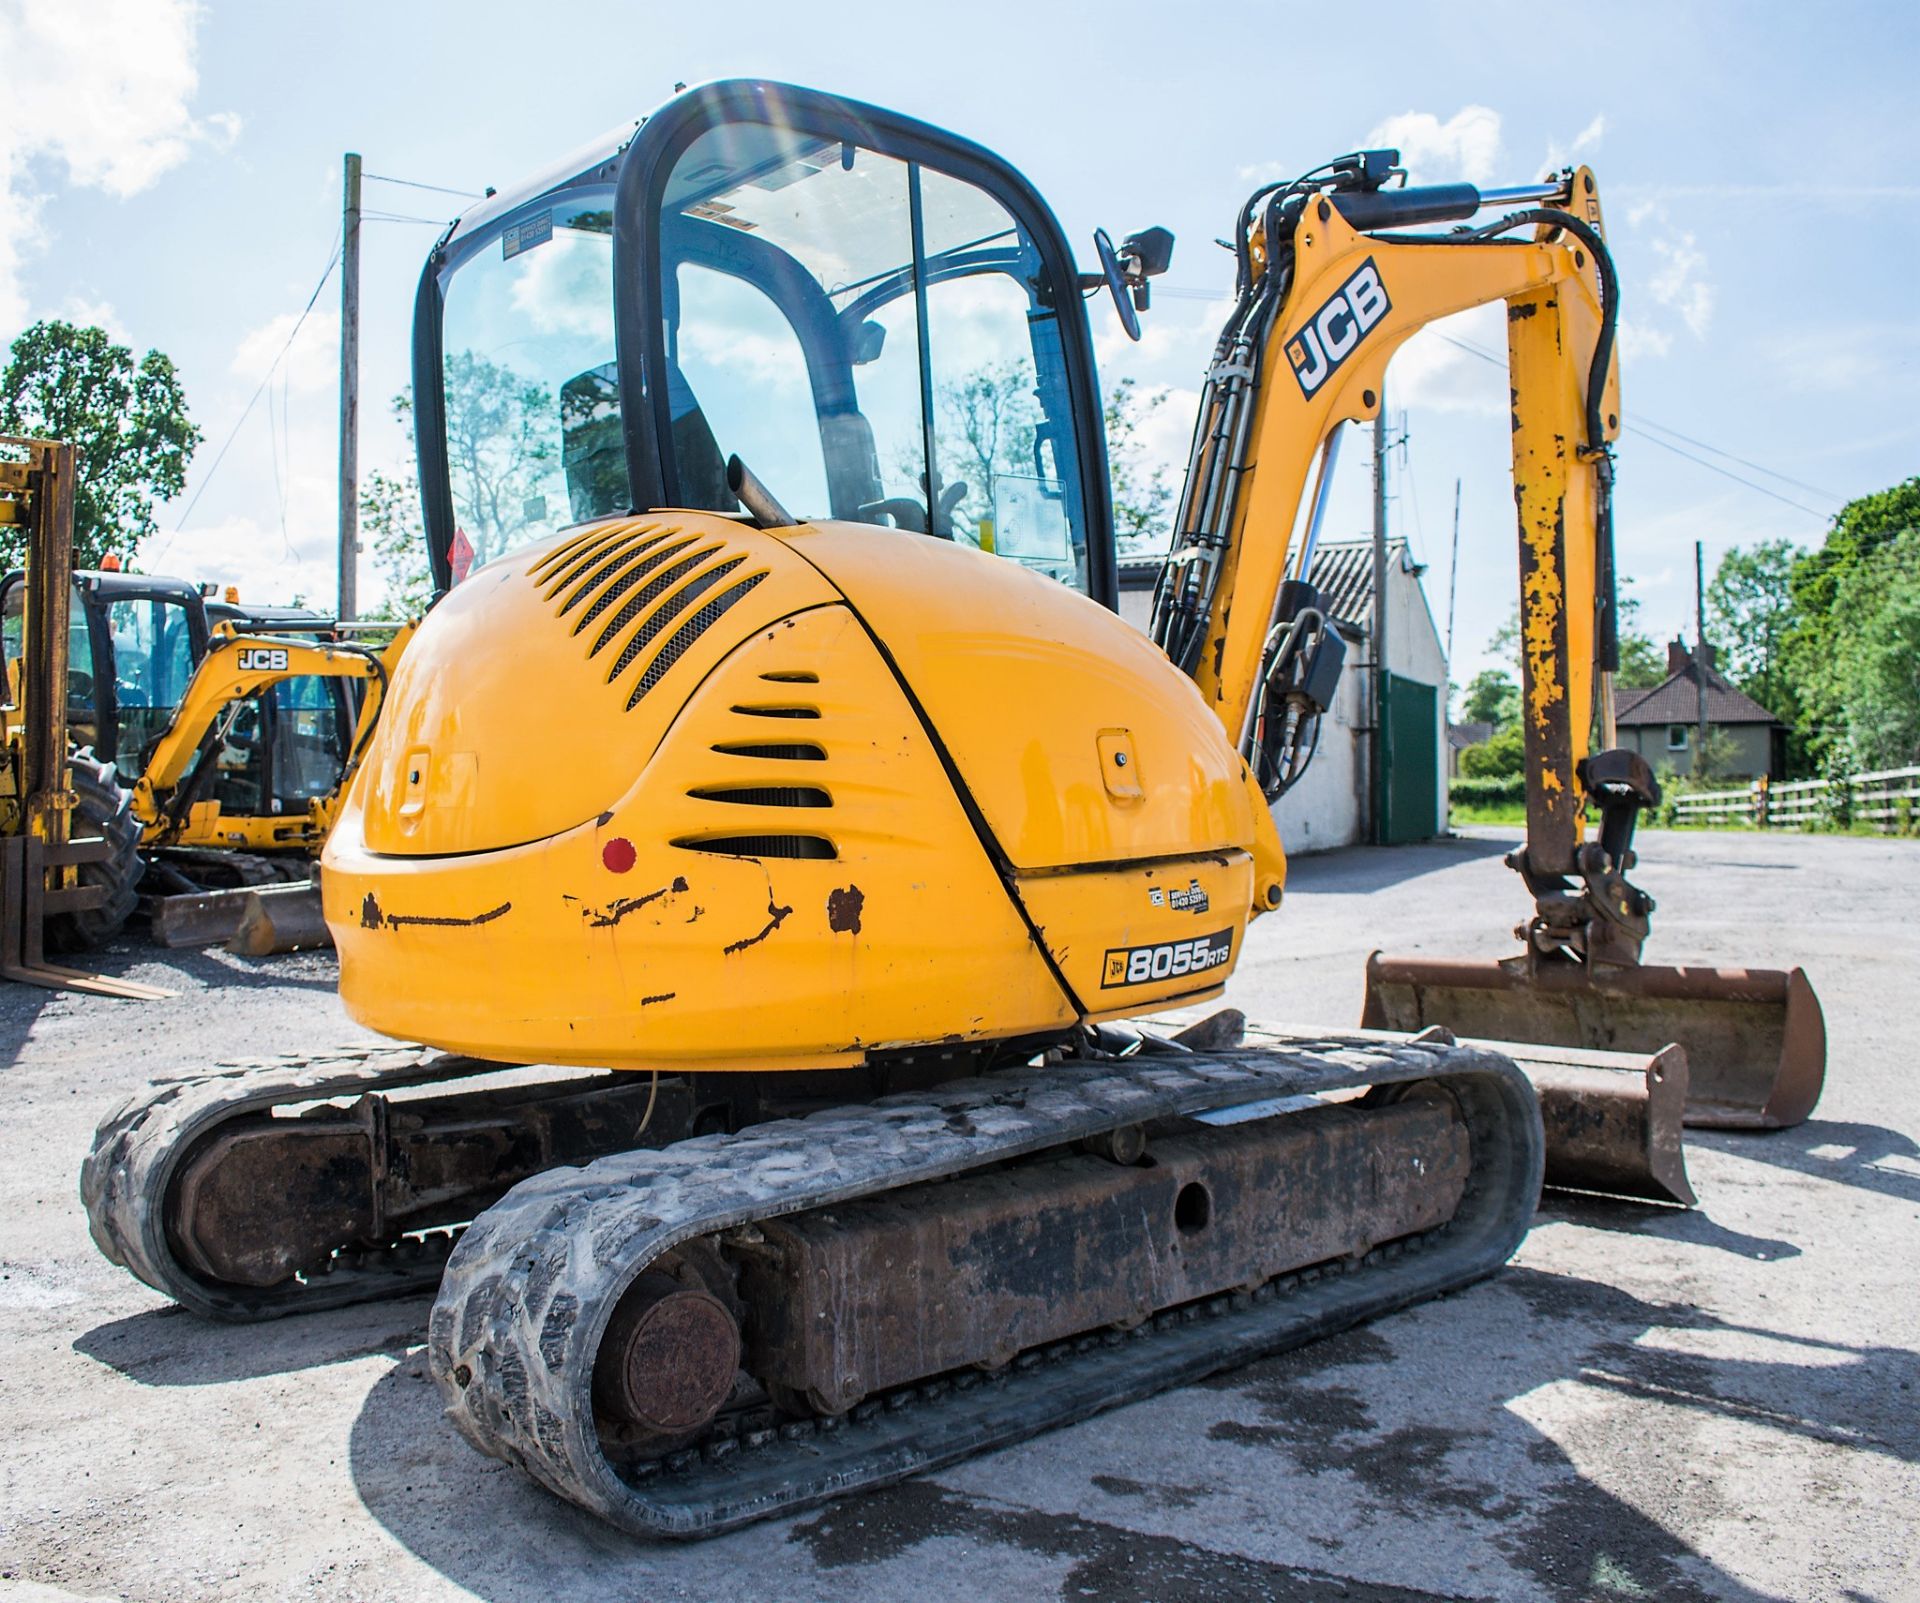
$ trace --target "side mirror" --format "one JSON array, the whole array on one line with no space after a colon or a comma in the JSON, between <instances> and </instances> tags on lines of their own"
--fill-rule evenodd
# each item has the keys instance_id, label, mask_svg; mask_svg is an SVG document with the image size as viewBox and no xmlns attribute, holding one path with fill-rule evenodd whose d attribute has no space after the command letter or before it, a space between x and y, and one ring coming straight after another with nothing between
<instances>
[{"instance_id":1,"label":"side mirror","mask_svg":"<svg viewBox=\"0 0 1920 1603\"><path fill-rule=\"evenodd\" d=\"M1105 229L1096 229L1094 239L1104 281L1111 295L1123 328L1129 339L1136 342L1141 339L1141 328L1135 306L1129 294L1127 277L1110 238Z\"/></svg>"}]
</instances>

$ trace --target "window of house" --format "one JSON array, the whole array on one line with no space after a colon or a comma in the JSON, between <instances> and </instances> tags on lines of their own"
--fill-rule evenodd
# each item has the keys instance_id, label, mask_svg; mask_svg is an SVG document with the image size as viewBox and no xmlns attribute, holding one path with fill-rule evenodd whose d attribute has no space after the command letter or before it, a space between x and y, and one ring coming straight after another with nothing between
<instances>
[{"instance_id":1,"label":"window of house","mask_svg":"<svg viewBox=\"0 0 1920 1603\"><path fill-rule=\"evenodd\" d=\"M1689 744L1689 726L1682 724L1668 725L1667 736L1667 750L1672 751L1682 751L1687 749Z\"/></svg>"}]
</instances>

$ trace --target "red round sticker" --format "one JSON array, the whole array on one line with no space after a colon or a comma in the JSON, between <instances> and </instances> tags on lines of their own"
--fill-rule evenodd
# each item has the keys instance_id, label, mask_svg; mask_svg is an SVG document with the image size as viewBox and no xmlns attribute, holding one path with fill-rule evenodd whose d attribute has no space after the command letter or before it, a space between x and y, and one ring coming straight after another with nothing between
<instances>
[{"instance_id":1,"label":"red round sticker","mask_svg":"<svg viewBox=\"0 0 1920 1603\"><path fill-rule=\"evenodd\" d=\"M609 871L623 875L634 867L637 856L635 848L629 840L623 837L615 837L604 844L602 852L603 863Z\"/></svg>"}]
</instances>

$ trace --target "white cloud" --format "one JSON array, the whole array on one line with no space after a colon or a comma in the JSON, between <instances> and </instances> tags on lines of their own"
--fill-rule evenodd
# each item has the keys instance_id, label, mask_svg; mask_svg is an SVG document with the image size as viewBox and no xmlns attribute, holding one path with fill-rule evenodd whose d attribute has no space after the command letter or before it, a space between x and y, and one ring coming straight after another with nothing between
<instances>
[{"instance_id":1,"label":"white cloud","mask_svg":"<svg viewBox=\"0 0 1920 1603\"><path fill-rule=\"evenodd\" d=\"M1468 105L1444 122L1432 113L1409 111L1382 121L1367 135L1366 146L1398 148L1411 183L1453 180L1483 183L1494 177L1500 152L1501 116L1488 106Z\"/></svg>"},{"instance_id":2,"label":"white cloud","mask_svg":"<svg viewBox=\"0 0 1920 1603\"><path fill-rule=\"evenodd\" d=\"M117 343L131 345L131 335L120 319L114 306L105 300L91 300L82 295L72 293L60 305L56 314L62 319L79 327L97 327L103 330Z\"/></svg>"},{"instance_id":3,"label":"white cloud","mask_svg":"<svg viewBox=\"0 0 1920 1603\"><path fill-rule=\"evenodd\" d=\"M196 121L189 107L198 85L194 57L201 10L194 0L17 0L0 11L0 60L6 64L8 106L0 125L0 195L9 222L0 233L0 328L18 328L30 313L20 280L25 262L46 236L40 217L50 167L63 167L66 181L124 198L144 190L185 159L196 141L232 142L240 123L230 113Z\"/></svg>"},{"instance_id":4,"label":"white cloud","mask_svg":"<svg viewBox=\"0 0 1920 1603\"><path fill-rule=\"evenodd\" d=\"M1710 326L1715 302L1715 287L1706 277L1707 257L1697 248L1693 234L1686 233L1653 241L1653 248L1664 264L1648 280L1648 289L1655 301L1676 311L1696 338L1704 338Z\"/></svg>"},{"instance_id":5,"label":"white cloud","mask_svg":"<svg viewBox=\"0 0 1920 1603\"><path fill-rule=\"evenodd\" d=\"M1563 147L1557 140L1550 139L1545 165L1549 172L1574 164L1584 154L1598 149L1605 133L1606 121L1604 114L1595 116L1568 145Z\"/></svg>"},{"instance_id":6,"label":"white cloud","mask_svg":"<svg viewBox=\"0 0 1920 1603\"><path fill-rule=\"evenodd\" d=\"M1389 405L1430 407L1444 411L1504 414L1509 406L1504 304L1477 307L1436 321L1413 335L1395 355L1388 373ZM1498 359L1489 361L1452 341L1465 341Z\"/></svg>"},{"instance_id":7,"label":"white cloud","mask_svg":"<svg viewBox=\"0 0 1920 1603\"><path fill-rule=\"evenodd\" d=\"M1636 357L1660 358L1668 354L1672 344L1672 334L1628 317L1623 314L1619 320L1617 338L1623 359L1630 360Z\"/></svg>"},{"instance_id":8,"label":"white cloud","mask_svg":"<svg viewBox=\"0 0 1920 1603\"><path fill-rule=\"evenodd\" d=\"M281 376L287 389L305 394L337 387L339 371L339 313L315 308L301 324L298 313L286 312L251 330L240 341L228 368L233 375L257 385L285 350Z\"/></svg>"}]
</instances>

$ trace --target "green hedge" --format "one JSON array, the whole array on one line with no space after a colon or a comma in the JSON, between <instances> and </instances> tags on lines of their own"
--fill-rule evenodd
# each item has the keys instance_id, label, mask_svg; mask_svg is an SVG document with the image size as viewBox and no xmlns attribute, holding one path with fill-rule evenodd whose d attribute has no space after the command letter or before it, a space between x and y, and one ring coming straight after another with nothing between
<instances>
[{"instance_id":1,"label":"green hedge","mask_svg":"<svg viewBox=\"0 0 1920 1603\"><path fill-rule=\"evenodd\" d=\"M1449 783L1450 801L1459 806L1491 806L1524 802L1526 798L1524 773L1497 777L1456 777Z\"/></svg>"}]
</instances>

